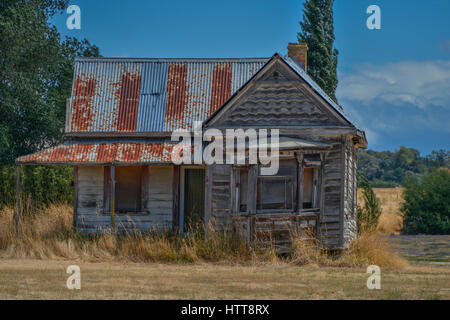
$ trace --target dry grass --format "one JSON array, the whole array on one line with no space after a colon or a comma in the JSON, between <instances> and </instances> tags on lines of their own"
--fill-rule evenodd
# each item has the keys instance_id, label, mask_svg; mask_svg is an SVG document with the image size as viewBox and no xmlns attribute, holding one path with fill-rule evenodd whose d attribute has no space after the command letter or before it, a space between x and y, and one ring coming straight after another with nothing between
<instances>
[{"instance_id":1,"label":"dry grass","mask_svg":"<svg viewBox=\"0 0 450 320\"><path fill-rule=\"evenodd\" d=\"M46 209L37 210L28 208L26 216L21 222L20 237L16 236L12 209L8 208L0 212L0 299L231 299L450 299L450 269L443 267L424 267L410 266L390 249L386 240L377 233L363 235L340 255L332 255L314 243L293 239L293 253L283 258L275 254L274 250L247 246L241 240L218 234L206 243L199 235L184 238L166 233L117 237L108 234L89 238L72 233L72 208L64 205L53 205ZM366 286L366 266L376 264L382 268L382 290L369 291ZM67 277L66 268L73 264L80 265L82 274L82 289L78 291L68 290L65 286Z\"/></svg>"},{"instance_id":2,"label":"dry grass","mask_svg":"<svg viewBox=\"0 0 450 320\"><path fill-rule=\"evenodd\" d=\"M350 249L339 255L332 255L314 242L300 240L300 237L294 237L292 254L282 257L275 254L275 249L255 245L249 246L236 237L215 232L206 242L200 232L193 232L193 235L186 237L169 233L130 234L119 236L108 234L93 236L82 236L72 232L72 208L65 205L53 205L45 209L26 208L20 224L20 233L16 235L12 208L7 208L0 212L0 258L8 258L59 259L92 262L114 261L131 262L195 263L212 262L216 263L253 265L266 264L313 265L335 267L360 267L376 264L383 268L402 269L407 263L390 250L388 244L377 234L363 235L351 244Z\"/></svg>"},{"instance_id":3,"label":"dry grass","mask_svg":"<svg viewBox=\"0 0 450 320\"><path fill-rule=\"evenodd\" d=\"M368 290L366 286L368 275L365 268L344 268L304 266L300 267L287 264L231 265L200 263L187 265L159 263L103 262L91 263L74 260L64 261L27 259L15 260L0 259L0 299L283 299L450 299L450 270L435 268L408 269L400 272L382 269L381 290ZM67 290L66 285L67 276L66 268L73 263L81 267L81 290Z\"/></svg>"},{"instance_id":4,"label":"dry grass","mask_svg":"<svg viewBox=\"0 0 450 320\"><path fill-rule=\"evenodd\" d=\"M383 234L394 235L399 235L403 225L403 218L400 209L403 203L402 191L405 189L401 188L373 188L374 191L381 204L382 212L377 230ZM358 193L358 203L362 202L361 201L361 191L359 188Z\"/></svg>"},{"instance_id":5,"label":"dry grass","mask_svg":"<svg viewBox=\"0 0 450 320\"><path fill-rule=\"evenodd\" d=\"M20 222L19 234L15 232L14 213L13 208L5 208L0 213L0 258L69 259L94 262L104 261L159 262L190 263L205 261L235 263L264 263L277 258L273 250L256 247L249 247L240 239L213 231L209 241L205 241L202 232L193 232L192 236L185 237L167 232L143 234L139 233L116 236L112 234L107 234L92 236L83 236L72 232L72 208L65 205L52 205L44 209L25 209Z\"/></svg>"},{"instance_id":6,"label":"dry grass","mask_svg":"<svg viewBox=\"0 0 450 320\"><path fill-rule=\"evenodd\" d=\"M291 262L297 265L315 265L323 267L345 267L354 268L371 265L376 265L385 269L396 270L403 270L408 267L407 261L394 252L389 245L386 238L381 237L379 233L371 233L363 234L351 243L349 249L338 254L332 254L326 250L324 250L317 244L313 242L306 242L298 239L294 239L293 244L293 251L291 257Z\"/></svg>"},{"instance_id":7,"label":"dry grass","mask_svg":"<svg viewBox=\"0 0 450 320\"><path fill-rule=\"evenodd\" d=\"M385 269L400 270L405 270L408 266L407 261L394 252L388 243L386 238L381 237L379 233L369 233L360 235L358 239L350 244L350 248L344 255L345 259L357 265L376 265Z\"/></svg>"}]
</instances>

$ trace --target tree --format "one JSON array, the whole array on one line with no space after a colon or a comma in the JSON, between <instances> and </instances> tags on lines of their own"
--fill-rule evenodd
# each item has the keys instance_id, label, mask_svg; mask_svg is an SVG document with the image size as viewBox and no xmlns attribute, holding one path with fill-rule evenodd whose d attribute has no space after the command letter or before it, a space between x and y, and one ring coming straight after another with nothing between
<instances>
[{"instance_id":1,"label":"tree","mask_svg":"<svg viewBox=\"0 0 450 320\"><path fill-rule=\"evenodd\" d=\"M377 227L379 222L379 218L382 212L380 204L369 182L365 176L361 176L359 180L362 188L362 195L364 206L362 207L358 205L357 211L358 221L358 232L361 233L367 232L371 232L375 231Z\"/></svg>"},{"instance_id":2,"label":"tree","mask_svg":"<svg viewBox=\"0 0 450 320\"><path fill-rule=\"evenodd\" d=\"M439 168L450 168L450 152L445 150L432 151L431 154L424 157L421 156L418 150L401 146L395 152L387 151L378 152L373 150L358 150L358 172L365 175L371 183L373 187L394 187L403 185L406 178L413 177L419 177Z\"/></svg>"},{"instance_id":3,"label":"tree","mask_svg":"<svg viewBox=\"0 0 450 320\"><path fill-rule=\"evenodd\" d=\"M334 0L307 0L304 2L303 19L300 23L301 31L297 36L299 42L307 43L309 49L308 54L308 65L307 72L313 79L333 100L337 102L335 94L338 83L337 74L338 52L334 45L335 38L334 33L333 6Z\"/></svg>"},{"instance_id":4,"label":"tree","mask_svg":"<svg viewBox=\"0 0 450 320\"><path fill-rule=\"evenodd\" d=\"M14 202L15 174L14 162L17 157L57 144L62 140L65 116L66 99L70 97L73 77L73 59L77 56L99 56L99 49L87 41L69 37L62 39L56 27L49 23L49 19L66 8L68 4L68 0L0 0L0 7L0 205ZM63 199L69 200L71 191L69 187L72 176L70 168L31 167L24 170L24 190L38 201L46 203Z\"/></svg>"},{"instance_id":5,"label":"tree","mask_svg":"<svg viewBox=\"0 0 450 320\"><path fill-rule=\"evenodd\" d=\"M405 201L402 210L404 216L403 231L407 234L450 234L450 173L448 169L439 169L430 174L424 175L421 179L415 178L408 178L405 183L404 199Z\"/></svg>"},{"instance_id":6,"label":"tree","mask_svg":"<svg viewBox=\"0 0 450 320\"><path fill-rule=\"evenodd\" d=\"M65 100L70 94L73 71L72 64L73 58L78 55L99 55L98 48L90 44L87 40L81 41L71 38L62 39L56 27L49 23L49 19L66 8L68 0L6 0L1 2L0 9L0 115L0 165L13 164L15 159L19 156L37 151L60 142L65 118Z\"/></svg>"}]
</instances>

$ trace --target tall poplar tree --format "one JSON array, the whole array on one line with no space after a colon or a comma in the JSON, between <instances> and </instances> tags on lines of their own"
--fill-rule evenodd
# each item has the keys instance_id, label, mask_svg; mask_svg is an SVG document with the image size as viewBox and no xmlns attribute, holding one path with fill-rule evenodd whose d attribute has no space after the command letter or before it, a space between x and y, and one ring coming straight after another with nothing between
<instances>
[{"instance_id":1,"label":"tall poplar tree","mask_svg":"<svg viewBox=\"0 0 450 320\"><path fill-rule=\"evenodd\" d=\"M337 102L335 94L338 82L337 75L338 52L334 45L335 35L334 37L333 6L334 0L306 0L303 5L303 17L300 23L301 30L298 34L298 41L307 44L309 49L308 54L308 65L307 72L316 82L333 100Z\"/></svg>"}]
</instances>

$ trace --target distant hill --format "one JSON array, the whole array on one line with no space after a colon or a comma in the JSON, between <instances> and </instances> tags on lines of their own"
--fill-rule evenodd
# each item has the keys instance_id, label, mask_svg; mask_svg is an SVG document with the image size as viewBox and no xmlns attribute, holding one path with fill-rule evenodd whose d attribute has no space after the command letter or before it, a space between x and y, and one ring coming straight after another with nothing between
<instances>
[{"instance_id":1,"label":"distant hill","mask_svg":"<svg viewBox=\"0 0 450 320\"><path fill-rule=\"evenodd\" d=\"M402 186L405 178L409 176L420 176L440 168L450 168L450 151L441 149L436 151L434 149L429 155L421 156L418 150L402 146L394 152L388 151L359 150L358 155L358 174L364 174L372 184L373 187L397 187Z\"/></svg>"}]
</instances>

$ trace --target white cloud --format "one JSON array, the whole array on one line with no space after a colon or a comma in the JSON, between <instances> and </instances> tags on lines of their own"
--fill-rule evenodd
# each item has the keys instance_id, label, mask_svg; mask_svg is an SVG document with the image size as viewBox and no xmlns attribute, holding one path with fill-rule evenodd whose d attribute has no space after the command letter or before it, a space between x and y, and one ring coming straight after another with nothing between
<instances>
[{"instance_id":1,"label":"white cloud","mask_svg":"<svg viewBox=\"0 0 450 320\"><path fill-rule=\"evenodd\" d=\"M337 94L339 99L350 100L368 105L375 100L383 101L396 106L401 106L407 104L411 104L421 108L426 108L432 106L438 106L450 108L450 61L436 60L438 61L404 61L379 65L369 64L358 66L355 73L340 74L340 80Z\"/></svg>"},{"instance_id":2,"label":"white cloud","mask_svg":"<svg viewBox=\"0 0 450 320\"><path fill-rule=\"evenodd\" d=\"M437 60L425 62L411 61L404 61L379 65L368 64L358 66L353 73L339 74L339 86L337 92L337 96L344 109L366 132L370 148L385 149L405 145L431 150L431 148L448 148L450 137L450 61Z\"/></svg>"}]
</instances>

